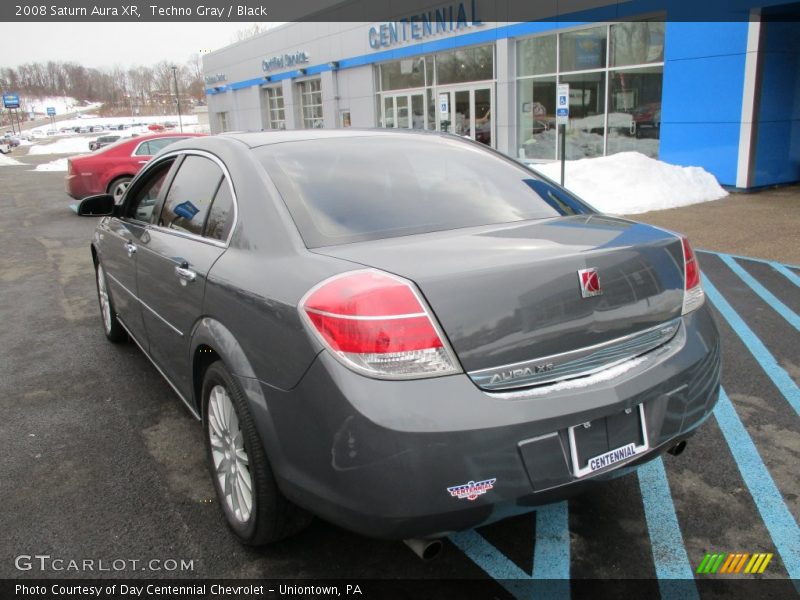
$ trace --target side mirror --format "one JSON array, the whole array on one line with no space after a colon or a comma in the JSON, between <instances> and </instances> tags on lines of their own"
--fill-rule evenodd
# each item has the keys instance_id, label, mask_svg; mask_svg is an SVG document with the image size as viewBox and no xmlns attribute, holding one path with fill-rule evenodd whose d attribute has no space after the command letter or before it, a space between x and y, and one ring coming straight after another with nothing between
<instances>
[{"instance_id":1,"label":"side mirror","mask_svg":"<svg viewBox=\"0 0 800 600\"><path fill-rule=\"evenodd\" d=\"M117 210L114 198L111 194L98 194L100 195L89 196L83 199L78 205L77 214L80 216L111 216L116 214Z\"/></svg>"}]
</instances>

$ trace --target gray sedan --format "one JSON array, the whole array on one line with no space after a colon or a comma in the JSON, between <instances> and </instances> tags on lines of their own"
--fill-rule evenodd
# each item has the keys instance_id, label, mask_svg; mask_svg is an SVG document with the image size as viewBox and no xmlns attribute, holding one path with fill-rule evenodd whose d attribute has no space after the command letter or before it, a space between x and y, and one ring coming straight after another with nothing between
<instances>
[{"instance_id":1,"label":"gray sedan","mask_svg":"<svg viewBox=\"0 0 800 600\"><path fill-rule=\"evenodd\" d=\"M562 188L503 155L474 142L441 134L391 131L315 130L222 135L178 141L153 159L130 184L119 207L109 195L82 201L78 214L103 216L90 243L105 334L113 342L135 341L203 426L208 462L226 521L244 543L260 545L299 531L315 515L369 536L411 540L426 553L431 540L558 500L669 450L676 454L712 410L719 392L719 336L704 298L697 261L686 238L667 231L600 214Z\"/></svg>"}]
</instances>

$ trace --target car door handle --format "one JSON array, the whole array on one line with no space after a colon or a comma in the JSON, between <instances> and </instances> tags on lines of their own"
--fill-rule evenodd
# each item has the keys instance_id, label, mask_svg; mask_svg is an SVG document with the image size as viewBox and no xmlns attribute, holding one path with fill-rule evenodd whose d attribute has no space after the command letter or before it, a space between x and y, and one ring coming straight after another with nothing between
<instances>
[{"instance_id":1,"label":"car door handle","mask_svg":"<svg viewBox=\"0 0 800 600\"><path fill-rule=\"evenodd\" d=\"M195 281L196 277L196 272L188 268L181 266L175 266L175 273L177 277L186 282L191 282Z\"/></svg>"},{"instance_id":2,"label":"car door handle","mask_svg":"<svg viewBox=\"0 0 800 600\"><path fill-rule=\"evenodd\" d=\"M145 164L150 161L146 160L141 160L137 162L139 162L139 164Z\"/></svg>"},{"instance_id":3,"label":"car door handle","mask_svg":"<svg viewBox=\"0 0 800 600\"><path fill-rule=\"evenodd\" d=\"M137 250L137 246L130 242L125 243L125 248L129 257L132 257L134 253L135 254Z\"/></svg>"}]
</instances>

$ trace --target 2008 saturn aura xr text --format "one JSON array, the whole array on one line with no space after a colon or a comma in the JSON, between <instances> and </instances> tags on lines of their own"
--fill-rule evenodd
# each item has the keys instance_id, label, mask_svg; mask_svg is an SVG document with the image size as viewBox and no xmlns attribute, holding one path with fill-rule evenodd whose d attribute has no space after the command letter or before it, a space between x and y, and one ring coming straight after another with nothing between
<instances>
[{"instance_id":1,"label":"2008 saturn aura xr text","mask_svg":"<svg viewBox=\"0 0 800 600\"><path fill-rule=\"evenodd\" d=\"M675 233L598 213L564 189L509 158L473 142L444 134L389 131L316 130L217 135L183 140L163 150L131 182L118 206L108 194L83 200L78 214L103 215L90 242L105 335L115 343L132 337L203 425L208 463L227 522L244 543L259 544L282 538L304 526L313 514L365 535L398 539L431 539L513 515L562 498L669 450L677 452L713 409L719 390L719 337L701 286L699 266L688 241Z\"/></svg>"}]
</instances>

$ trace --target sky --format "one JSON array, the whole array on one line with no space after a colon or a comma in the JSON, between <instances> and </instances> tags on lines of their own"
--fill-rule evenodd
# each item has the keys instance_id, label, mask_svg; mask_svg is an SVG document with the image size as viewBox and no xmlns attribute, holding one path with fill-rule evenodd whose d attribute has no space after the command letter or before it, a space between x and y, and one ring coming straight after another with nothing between
<instances>
[{"instance_id":1,"label":"sky","mask_svg":"<svg viewBox=\"0 0 800 600\"><path fill-rule=\"evenodd\" d=\"M15 67L26 62L73 61L88 67L110 67L118 64L122 66L151 65L163 60L178 63L186 62L192 54L215 50L234 42L236 32L253 25L247 22L193 23L153 23L149 22L129 23L0 23L0 67ZM277 24L263 22L262 26L269 27Z\"/></svg>"}]
</instances>

